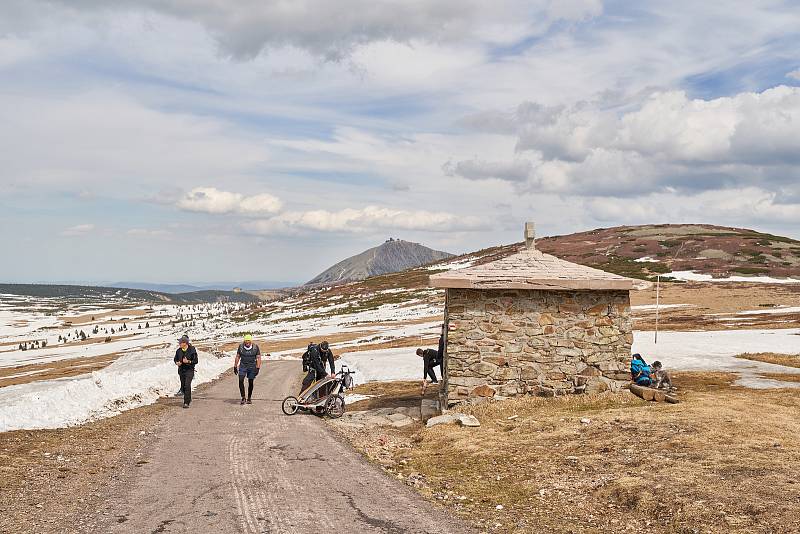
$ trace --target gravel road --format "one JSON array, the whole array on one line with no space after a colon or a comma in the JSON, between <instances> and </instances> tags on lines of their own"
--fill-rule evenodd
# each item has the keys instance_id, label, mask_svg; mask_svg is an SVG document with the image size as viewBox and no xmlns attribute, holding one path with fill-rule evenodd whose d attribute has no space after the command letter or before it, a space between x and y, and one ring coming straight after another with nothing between
<instances>
[{"instance_id":1,"label":"gravel road","mask_svg":"<svg viewBox=\"0 0 800 534\"><path fill-rule=\"evenodd\" d=\"M151 533L169 532L264 533L350 532L359 533L469 533L471 528L447 515L404 485L367 463L356 451L333 434L320 419L310 415L284 416L279 405L284 396L295 392L298 381L298 362L268 361L257 379L252 405L239 406L237 382L232 373L196 394L190 409L175 408L162 419L155 431L155 438L130 475L122 478L110 491L104 516L112 521L107 527L110 532Z\"/></svg>"}]
</instances>

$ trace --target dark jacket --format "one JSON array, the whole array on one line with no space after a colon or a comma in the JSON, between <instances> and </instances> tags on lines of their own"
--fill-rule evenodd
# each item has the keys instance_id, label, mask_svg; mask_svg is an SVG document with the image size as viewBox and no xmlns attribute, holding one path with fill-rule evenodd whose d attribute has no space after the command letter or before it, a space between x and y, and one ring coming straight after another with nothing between
<instances>
[{"instance_id":1,"label":"dark jacket","mask_svg":"<svg viewBox=\"0 0 800 534\"><path fill-rule=\"evenodd\" d=\"M430 365L439 365L440 362L439 357L439 352L434 349L423 349L423 359L430 362Z\"/></svg>"},{"instance_id":2,"label":"dark jacket","mask_svg":"<svg viewBox=\"0 0 800 534\"><path fill-rule=\"evenodd\" d=\"M324 369L326 360L329 365L331 374L335 374L335 369L334 356L331 349L324 350L320 348L320 354L322 362L323 368Z\"/></svg>"},{"instance_id":3,"label":"dark jacket","mask_svg":"<svg viewBox=\"0 0 800 534\"><path fill-rule=\"evenodd\" d=\"M198 357L196 349L193 345L189 345L185 352L178 346L174 359L174 362L180 362L184 357L191 362L187 364L181 363L178 369L180 371L194 371L195 366L198 362Z\"/></svg>"},{"instance_id":4,"label":"dark jacket","mask_svg":"<svg viewBox=\"0 0 800 534\"><path fill-rule=\"evenodd\" d=\"M317 350L307 350L303 355L303 370L305 371L314 370L318 378L323 377L326 373L324 365L322 362L322 350L317 347Z\"/></svg>"}]
</instances>

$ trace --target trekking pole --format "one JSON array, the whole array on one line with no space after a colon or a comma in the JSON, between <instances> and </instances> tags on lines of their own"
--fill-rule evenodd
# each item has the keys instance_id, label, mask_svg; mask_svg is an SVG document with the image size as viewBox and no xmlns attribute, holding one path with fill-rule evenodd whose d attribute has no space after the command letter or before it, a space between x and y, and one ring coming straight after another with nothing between
<instances>
[{"instance_id":1,"label":"trekking pole","mask_svg":"<svg viewBox=\"0 0 800 534\"><path fill-rule=\"evenodd\" d=\"M657 275L656 301L656 308L655 329L654 344L657 344L658 337L659 315L660 291L660 275Z\"/></svg>"}]
</instances>

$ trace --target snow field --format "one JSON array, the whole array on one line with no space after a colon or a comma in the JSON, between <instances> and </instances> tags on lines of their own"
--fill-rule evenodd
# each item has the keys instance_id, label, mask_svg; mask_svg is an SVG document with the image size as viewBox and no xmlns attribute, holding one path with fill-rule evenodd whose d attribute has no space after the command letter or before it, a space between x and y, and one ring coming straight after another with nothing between
<instances>
[{"instance_id":1,"label":"snow field","mask_svg":"<svg viewBox=\"0 0 800 534\"><path fill-rule=\"evenodd\" d=\"M54 428L77 425L93 420L112 416L133 408L154 403L159 397L174 394L180 387L176 366L172 359L175 349L174 343L171 348L135 352L121 357L106 368L82 376L42 381L0 388L0 432L22 429ZM200 352L192 387L211 381L233 366L233 356L218 358L208 353Z\"/></svg>"}]
</instances>

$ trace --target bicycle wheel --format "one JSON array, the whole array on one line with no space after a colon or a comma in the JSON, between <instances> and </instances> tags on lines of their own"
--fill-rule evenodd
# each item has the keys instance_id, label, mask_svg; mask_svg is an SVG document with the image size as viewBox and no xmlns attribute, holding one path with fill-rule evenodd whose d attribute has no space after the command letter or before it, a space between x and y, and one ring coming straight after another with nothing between
<instances>
[{"instance_id":1,"label":"bicycle wheel","mask_svg":"<svg viewBox=\"0 0 800 534\"><path fill-rule=\"evenodd\" d=\"M293 396L289 396L284 399L282 403L282 410L284 414L289 415L293 415L297 412L299 407L297 398Z\"/></svg>"},{"instance_id":2,"label":"bicycle wheel","mask_svg":"<svg viewBox=\"0 0 800 534\"><path fill-rule=\"evenodd\" d=\"M334 418L338 418L342 416L345 412L345 405L343 397L336 395L332 395L326 402L325 407L325 411L329 417Z\"/></svg>"}]
</instances>

